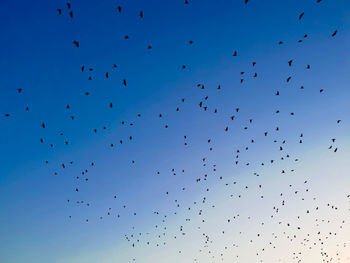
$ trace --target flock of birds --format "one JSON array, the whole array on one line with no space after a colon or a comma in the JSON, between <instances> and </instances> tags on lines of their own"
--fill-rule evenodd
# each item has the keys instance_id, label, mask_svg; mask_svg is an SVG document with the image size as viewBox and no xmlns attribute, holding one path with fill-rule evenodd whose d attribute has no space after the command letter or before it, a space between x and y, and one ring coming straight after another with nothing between
<instances>
[{"instance_id":1,"label":"flock of birds","mask_svg":"<svg viewBox=\"0 0 350 263\"><path fill-rule=\"evenodd\" d=\"M138 231L134 228L124 236L127 243L134 249L141 245L157 247L164 247L173 240L186 238L186 223L193 221L197 223L192 227L201 230L206 221L205 214L216 207L207 195L210 190L211 180L217 180L225 187L240 187L228 197L238 202L252 187L254 191L249 194L259 199L265 199L264 186L260 180L258 184L253 186L241 184L238 179L228 181L221 175L217 175L218 166L206 156L202 156L201 161L201 166L208 170L201 176L195 179L195 184L200 184L203 189L203 198L190 204L181 203L180 198L172 195L170 190L165 190L164 195L173 198L173 206L170 210L175 212L164 214L158 211L148 211L155 216L158 223L150 230L144 232ZM338 207L333 204L317 204L317 199L309 196L310 189L308 180L303 180L302 184L298 187L291 184L287 186L297 200L311 199L313 206L307 209L304 214L296 215L300 224L296 225L286 221L277 221L276 225L283 225L288 229L280 233L274 232L269 237L262 231L256 234L255 238L248 239L247 243L254 243L264 235L267 241L263 247L250 253L257 255L257 261L262 262L261 256L265 251L276 249L280 239L285 239L292 243L297 242L302 247L311 250L318 248L323 262L341 261L339 253L330 255L327 251L327 242L335 236L337 232L322 232L317 230L315 239L311 229L303 229L302 220L312 214L316 217L312 225L318 229L321 224L324 228L331 222L317 217L318 210L337 211ZM194 262L210 262L223 261L227 259L227 254L234 255L231 262L239 262L238 250L244 245L231 242L223 247L221 252L215 252L215 240L203 229L202 241L196 249L199 256L193 259ZM271 142L280 152L279 156L258 162L259 166L263 167L287 160L293 165L300 161L298 157L287 152L287 139L278 139L272 138ZM76 175L77 183L72 189L72 197L66 200L68 205L75 204L90 206L91 202L79 199L78 195L85 183L89 182L89 170L99 164L92 160L89 167L82 167L81 174ZM284 198L288 193L281 191L275 199L275 203L269 213L269 217L263 222L255 222L263 227L270 220L274 220L288 204ZM191 101L182 96L180 103L192 103L201 111L215 114L219 113L219 107L209 106L210 96L206 95L199 101ZM241 156L249 151L250 147L257 141L251 137L245 147L234 150L234 157L233 166L249 166L253 163L242 160ZM175 232L170 231L166 224L172 215L182 214L186 211L196 211L185 219ZM229 218L222 219L227 222L227 229L218 230L218 234L225 236L229 229L234 228L234 224L240 220L252 220L250 217L243 219L241 213L235 213ZM71 19L75 19L72 3L67 3L65 7L57 9L57 16L67 16ZM87 65L81 65L80 71L90 81L95 80L95 68ZM116 212L110 206L105 214L99 216L97 220L102 220L106 217L114 217L118 219L122 216L123 212ZM159 112L154 114L161 122L164 129L169 129L172 120L164 120L165 113ZM303 254L299 251L285 251L286 254L291 253L293 262L303 262ZM264 131L261 135L269 139L279 132L281 128L277 126L269 130ZM120 144L124 144L133 141L133 134L126 138L122 138L117 142L111 142L109 147L113 148ZM64 172L74 161L67 163L61 163L59 168L53 173L57 176ZM338 148L336 138L330 138L329 150L337 154ZM134 126L138 119L143 117L143 113L138 113L135 121L121 121L122 126ZM241 109L237 107L227 119L233 122L239 117ZM37 142L52 148L56 146L44 137L39 137ZM119 65L113 64L110 70L105 72L104 78L109 79ZM254 61L250 64L253 78L258 78L259 74L255 70L258 62ZM169 168L171 175L185 173L185 169ZM251 129L255 119L247 119L243 130ZM298 144L304 144L304 135L302 131L294 140ZM280 169L281 175L295 172L295 167ZM241 70L239 83L243 84L247 77L247 72ZM208 87L202 83L197 83L195 88L200 92ZM184 148L190 145L189 136L185 134L183 138ZM230 133L231 126L226 124L221 127L223 133ZM213 138L208 138L207 143L209 151L213 151ZM291 58L286 63L286 67L293 67L296 59ZM80 40L72 40L73 48L80 48ZM127 79L121 79L121 85L128 89ZM302 12L295 17L301 21L306 14ZM330 38L336 38L338 30L329 33ZM41 124L41 129L47 129L47 121L43 120ZM229 55L235 57L239 56L239 50L235 50ZM138 14L138 19L144 19L144 13L141 9ZM334 119L334 125L341 125L342 119ZM339 224L339 232L346 223L344 219ZM123 7L117 5L117 13L123 13ZM93 128L90 133L94 134L99 132L100 128ZM7 118L15 117L9 112L2 115ZM270 96L280 96L281 91L277 90ZM306 34L297 42L301 43L309 36ZM319 89L319 93L314 96L323 96L324 89ZM182 109L180 105L174 106L176 113ZM292 76L288 76L285 80L287 84L292 80ZM156 241L149 241L152 231ZM306 64L304 70L310 70L312 65ZM65 109L69 112L72 105L66 104ZM85 91L83 96L91 96L90 91ZM137 211L133 211L129 216L138 216ZM347 244L341 243L339 249L346 248ZM217 92L221 92L222 88L219 84L216 88ZM91 218L84 218L85 223L91 222ZM186 70L187 65L179 65L181 69ZM107 106L113 108L114 104L112 100ZM182 187L180 191L188 191L188 187ZM111 199L118 199L118 193L111 197ZM253 175L258 178L260 173L256 171ZM280 114L280 110L276 108L274 114ZM66 139L63 144L69 145L70 141ZM194 41L189 39L188 44L193 45ZM280 41L275 45L283 45L284 41ZM16 91L20 94L24 91L21 88ZM26 106L25 110L30 112L30 106ZM160 175L162 171L155 171L156 175ZM71 120L75 119L75 115L70 115ZM184 4L190 4L189 0L185 0ZM243 4L249 4L249 0L245 0ZM152 45L148 45L146 49L152 49ZM295 112L290 112L289 116L294 116ZM101 130L106 130L108 126L103 126ZM125 34L124 39L128 40L129 36ZM131 165L135 164L135 160L131 160ZM120 209L126 209L126 203ZM137 261L136 257L132 257L132 261ZM59 136L63 137L64 133L60 132ZM239 231L238 235L243 235L243 232ZM304 85L299 88L304 90ZM67 215L70 220L72 215ZM317 4L322 0L316 0ZM181 249L177 253L182 254ZM202 255L204 259L199 260ZM48 160L43 161L48 164Z\"/></svg>"}]
</instances>

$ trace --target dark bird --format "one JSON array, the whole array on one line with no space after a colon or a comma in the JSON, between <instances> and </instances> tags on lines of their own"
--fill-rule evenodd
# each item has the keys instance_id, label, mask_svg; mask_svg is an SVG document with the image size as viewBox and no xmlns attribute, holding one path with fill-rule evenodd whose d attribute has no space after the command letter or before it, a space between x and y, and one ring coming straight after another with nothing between
<instances>
[{"instance_id":1,"label":"dark bird","mask_svg":"<svg viewBox=\"0 0 350 263\"><path fill-rule=\"evenodd\" d=\"M303 15L304 17L304 12L302 12L299 16L299 20L302 19Z\"/></svg>"},{"instance_id":2,"label":"dark bird","mask_svg":"<svg viewBox=\"0 0 350 263\"><path fill-rule=\"evenodd\" d=\"M337 35L338 30L335 30L333 34L332 33L332 37L335 37L336 33Z\"/></svg>"},{"instance_id":3,"label":"dark bird","mask_svg":"<svg viewBox=\"0 0 350 263\"><path fill-rule=\"evenodd\" d=\"M75 40L74 39L73 44L76 45L74 46L78 48L79 46L79 42Z\"/></svg>"},{"instance_id":4,"label":"dark bird","mask_svg":"<svg viewBox=\"0 0 350 263\"><path fill-rule=\"evenodd\" d=\"M139 15L141 19L142 17L143 19L143 11L140 11Z\"/></svg>"},{"instance_id":5,"label":"dark bird","mask_svg":"<svg viewBox=\"0 0 350 263\"><path fill-rule=\"evenodd\" d=\"M57 9L59 15L63 14L62 13L62 10L61 9Z\"/></svg>"}]
</instances>

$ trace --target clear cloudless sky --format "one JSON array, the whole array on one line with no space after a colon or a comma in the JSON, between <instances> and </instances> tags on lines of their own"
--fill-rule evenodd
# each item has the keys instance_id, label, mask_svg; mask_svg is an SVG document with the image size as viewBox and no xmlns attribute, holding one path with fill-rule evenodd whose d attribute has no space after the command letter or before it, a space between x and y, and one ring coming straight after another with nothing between
<instances>
[{"instance_id":1,"label":"clear cloudless sky","mask_svg":"<svg viewBox=\"0 0 350 263\"><path fill-rule=\"evenodd\" d=\"M319 226L322 232L339 231L339 222L349 220L350 128L350 2L346 0L290 0L250 1L245 5L243 0L190 0L188 5L182 0L91 1L73 0L69 11L66 1L20 1L0 0L0 263L48 263L177 262L261 262L297 262L294 253L307 262L321 262L320 247L308 251L303 239L317 240L315 219L333 221ZM325 251L340 262L349 262L350 252L343 244L349 242L350 227L345 225L336 238L328 241ZM287 222L303 228L298 240L291 242L285 237L295 232L285 226ZM280 206L282 191L287 204L277 218L271 218L272 206ZM320 211L305 218L305 211L320 205ZM267 246L276 233L276 249ZM337 211L327 208L328 202L340 207ZM228 226L227 219L235 216L239 219ZM267 252L255 255L264 245ZM207 111L198 106L201 100ZM293 58L292 68L287 62ZM78 49L72 42L79 41ZM181 225L186 235L180 234ZM138 17L142 9L144 18Z\"/></svg>"}]
</instances>

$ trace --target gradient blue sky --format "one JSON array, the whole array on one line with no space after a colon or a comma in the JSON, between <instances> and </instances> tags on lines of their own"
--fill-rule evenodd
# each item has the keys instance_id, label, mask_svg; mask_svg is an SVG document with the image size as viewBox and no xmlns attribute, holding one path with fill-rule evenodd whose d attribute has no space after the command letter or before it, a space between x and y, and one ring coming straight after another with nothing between
<instances>
[{"instance_id":1,"label":"gradient blue sky","mask_svg":"<svg viewBox=\"0 0 350 263\"><path fill-rule=\"evenodd\" d=\"M221 262L220 251L226 242L241 242L239 259L248 261L252 250L237 233L238 229L254 232L245 219L237 223L237 227L225 228L229 236L227 240L216 236L230 208L244 215L266 218L281 191L288 191L289 183L302 190L304 180L311 180L313 192L307 201L314 205L312 197L316 197L319 205L333 201L343 208L336 216L325 209L320 216L350 220L346 195L350 185L348 160L350 156L350 84L349 78L350 58L350 2L345 0L324 0L318 4L313 0L276 1L251 1L246 5L241 1L191 1L187 6L181 1L71 1L74 19L68 18L66 1L0 1L0 56L0 147L0 262L8 263L27 262L62 262L87 263L132 262L133 257L138 262L194 262L202 243L195 230L197 226L196 211L215 205L219 208L206 214L207 229L216 241L211 244L215 259L202 255L201 262ZM140 245L133 249L123 235L142 232L155 245L158 241L156 224L160 225L165 214L169 236L177 232L180 225L185 225L184 219L191 217L186 237L176 243L171 237L164 237L168 245L161 247ZM286 153L301 160L298 164L290 160L261 168L260 162L280 158L279 143L273 143L274 138L279 141L286 140ZM267 262L293 262L286 249L291 245L281 242L280 249L264 256ZM292 193L287 198L291 203L281 220L307 209L308 204L296 201ZM245 199L230 204L229 195L243 193L245 184L254 189ZM329 247L330 252L341 241L349 241L350 232L348 226ZM189 214L186 209L195 202L200 203L205 195L211 201ZM258 184L264 185L265 204L257 204ZM218 171L206 181L198 184L195 179L211 173L215 163ZM318 250L303 257L315 262L320 260ZM87 183L76 179L84 169L89 169ZM206 95L209 110L205 113L198 105ZM336 138L337 153L328 150L331 138ZM280 170L295 168L297 172L281 177ZM241 149L240 165L234 165L236 149ZM81 72L81 65L94 68L93 73ZM279 231L271 221L267 232ZM73 47L72 40L79 40L80 48ZM303 144L298 144L300 132L304 134ZM350 262L346 253L342 255L343 262ZM137 16L140 10L145 14L143 20ZM197 82L205 85L204 91L197 87ZM202 157L207 157L207 166L203 167ZM62 8L63 14L58 16L56 8ZM297 19L301 12L306 12L302 20ZM234 257L236 252L230 252L226 259ZM293 68L286 63L294 58ZM333 39L331 35L337 28L338 34ZM122 6L122 13L117 12L117 5ZM127 79L127 88L122 85L123 79ZM232 115L237 116L233 122L228 118ZM184 147L184 134L189 145ZM175 199L182 205L176 209ZM110 79L103 77L108 70ZM241 85L241 71L245 72ZM305 219L305 227L312 223ZM238 57L231 56L236 49ZM227 191L226 181L232 188ZM280 96L273 95L278 89ZM170 170L175 168L176 176ZM237 186L230 185L236 180Z\"/></svg>"}]
</instances>

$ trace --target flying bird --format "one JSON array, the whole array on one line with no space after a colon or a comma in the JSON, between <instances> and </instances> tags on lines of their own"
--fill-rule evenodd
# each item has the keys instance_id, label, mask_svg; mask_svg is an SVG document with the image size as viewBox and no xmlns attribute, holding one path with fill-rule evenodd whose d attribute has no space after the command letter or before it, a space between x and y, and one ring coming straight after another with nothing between
<instances>
[{"instance_id":1,"label":"flying bird","mask_svg":"<svg viewBox=\"0 0 350 263\"><path fill-rule=\"evenodd\" d=\"M304 15L304 12L302 12L299 16L299 20L301 20Z\"/></svg>"}]
</instances>

